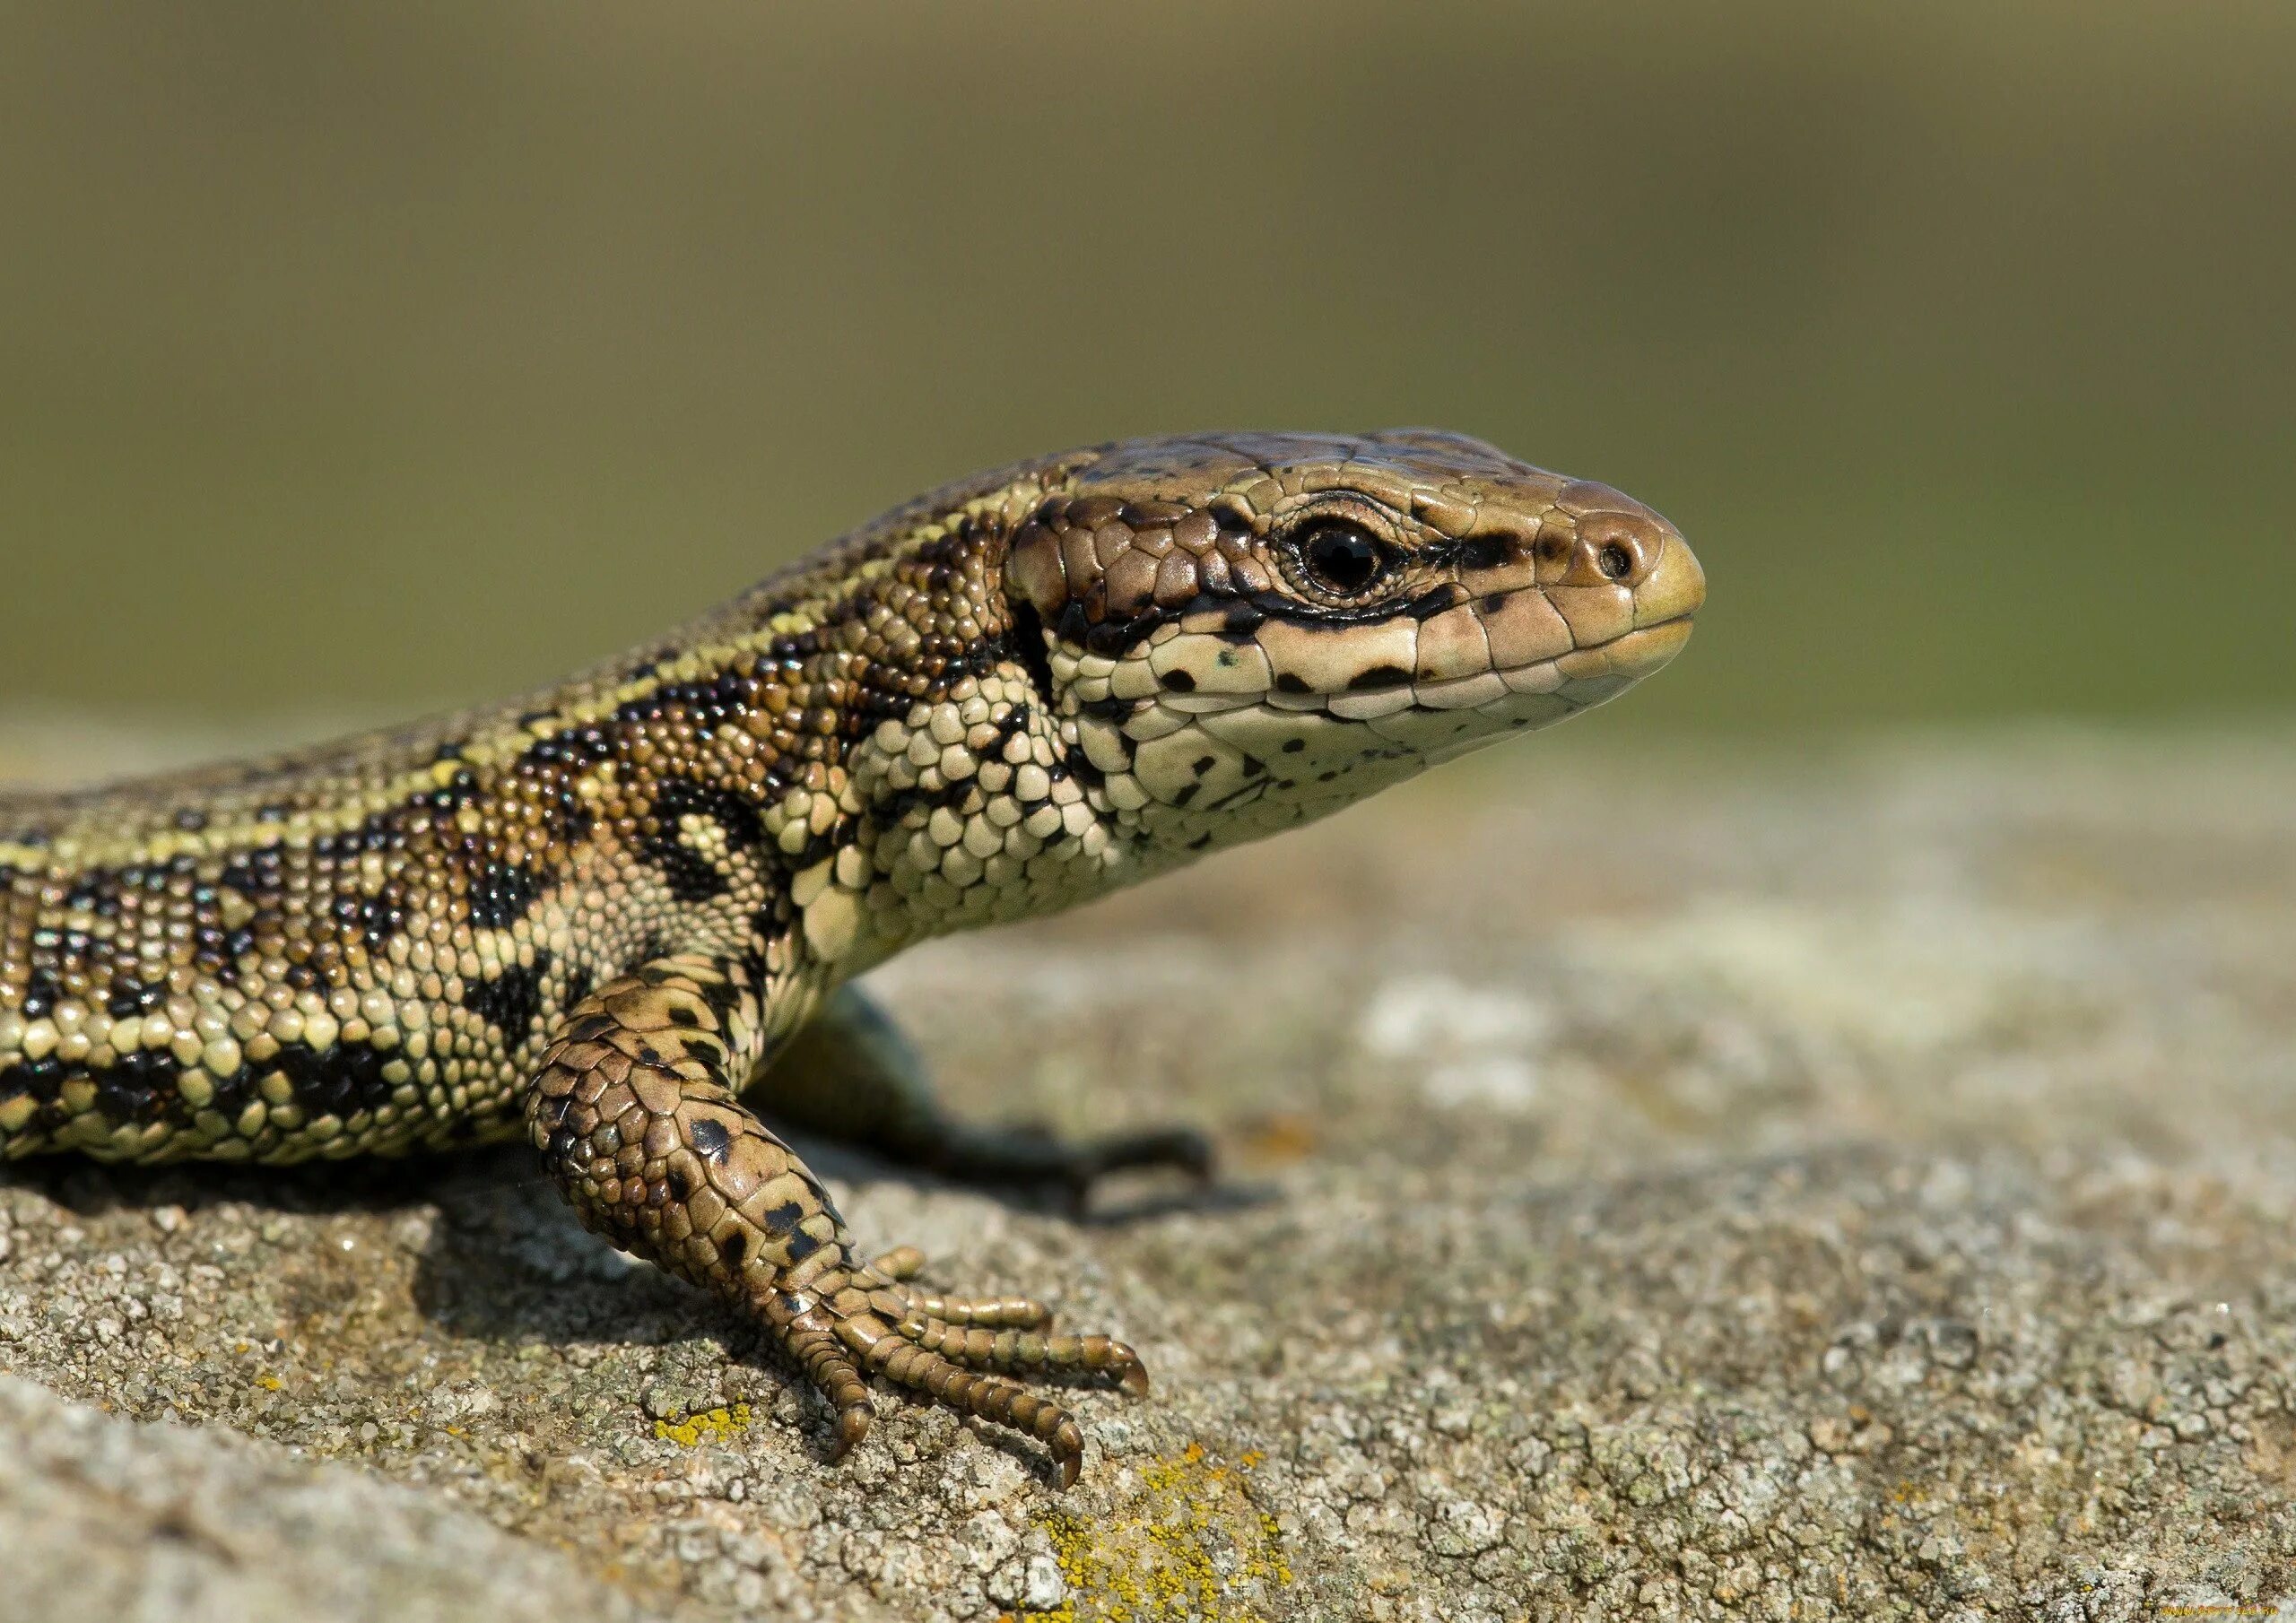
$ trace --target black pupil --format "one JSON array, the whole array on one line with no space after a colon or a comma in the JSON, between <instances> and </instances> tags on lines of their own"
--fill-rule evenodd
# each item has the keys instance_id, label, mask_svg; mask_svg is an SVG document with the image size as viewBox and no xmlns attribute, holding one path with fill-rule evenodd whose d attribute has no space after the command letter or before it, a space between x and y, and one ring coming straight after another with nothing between
<instances>
[{"instance_id":1,"label":"black pupil","mask_svg":"<svg viewBox=\"0 0 2296 1623\"><path fill-rule=\"evenodd\" d=\"M1376 542L1363 532L1351 525L1333 525L1318 529L1309 540L1305 557L1309 568L1321 583L1343 594L1357 593L1371 583L1380 569L1380 554Z\"/></svg>"}]
</instances>

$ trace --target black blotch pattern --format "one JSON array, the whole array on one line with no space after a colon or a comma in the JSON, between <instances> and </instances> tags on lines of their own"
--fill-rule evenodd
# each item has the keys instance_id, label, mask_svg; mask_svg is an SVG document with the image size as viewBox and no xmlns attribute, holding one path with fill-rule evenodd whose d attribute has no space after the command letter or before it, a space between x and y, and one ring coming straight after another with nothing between
<instances>
[{"instance_id":1,"label":"black blotch pattern","mask_svg":"<svg viewBox=\"0 0 2296 1623\"><path fill-rule=\"evenodd\" d=\"M499 930L509 927L526 916L539 891L539 885L531 872L516 864L489 861L472 882L469 896L471 923L480 928Z\"/></svg>"},{"instance_id":2,"label":"black blotch pattern","mask_svg":"<svg viewBox=\"0 0 2296 1623\"><path fill-rule=\"evenodd\" d=\"M745 850L759 846L762 838L757 808L741 796L720 786L687 779L673 779L664 782L657 791L649 818L654 829L639 843L645 856L664 874L674 900L695 905L726 895L732 886L729 878L679 838L679 823L687 816L700 816L718 824L731 850Z\"/></svg>"},{"instance_id":3,"label":"black blotch pattern","mask_svg":"<svg viewBox=\"0 0 2296 1623\"><path fill-rule=\"evenodd\" d=\"M727 895L732 884L728 877L673 835L647 840L643 846L648 859L664 874L673 898L683 904L700 904Z\"/></svg>"},{"instance_id":4,"label":"black blotch pattern","mask_svg":"<svg viewBox=\"0 0 2296 1623\"><path fill-rule=\"evenodd\" d=\"M1448 611L1465 599L1466 593L1455 583L1445 581L1404 606L1403 612L1413 620L1422 621Z\"/></svg>"},{"instance_id":5,"label":"black blotch pattern","mask_svg":"<svg viewBox=\"0 0 2296 1623\"><path fill-rule=\"evenodd\" d=\"M116 1020L126 1020L157 1008L165 1001L166 990L164 986L123 977L113 983L105 1002L106 1011Z\"/></svg>"},{"instance_id":6,"label":"black blotch pattern","mask_svg":"<svg viewBox=\"0 0 2296 1623\"><path fill-rule=\"evenodd\" d=\"M699 815L717 822L723 829L729 847L738 850L756 847L762 838L759 808L737 794L721 786L689 779L673 778L664 781L656 792L651 811L653 818L672 834L683 816Z\"/></svg>"},{"instance_id":7,"label":"black blotch pattern","mask_svg":"<svg viewBox=\"0 0 2296 1623\"><path fill-rule=\"evenodd\" d=\"M113 1065L90 1071L87 1074L93 1085L95 1107L111 1126L162 1120L170 1114L170 1107L181 1101L175 1086L180 1068L165 1052L141 1050L124 1056Z\"/></svg>"},{"instance_id":8,"label":"black blotch pattern","mask_svg":"<svg viewBox=\"0 0 2296 1623\"><path fill-rule=\"evenodd\" d=\"M1408 684L1412 679L1409 671L1393 664L1381 664L1363 670L1352 678L1348 685L1351 691L1387 690Z\"/></svg>"},{"instance_id":9,"label":"black blotch pattern","mask_svg":"<svg viewBox=\"0 0 2296 1623\"><path fill-rule=\"evenodd\" d=\"M691 1122L687 1130L688 1141L696 1154L716 1164L723 1164L730 1150L730 1136L722 1124L709 1118Z\"/></svg>"},{"instance_id":10,"label":"black blotch pattern","mask_svg":"<svg viewBox=\"0 0 2296 1623\"><path fill-rule=\"evenodd\" d=\"M344 1120L364 1109L375 1109L388 1101L394 1089L383 1073L388 1060L383 1052L363 1044L339 1043L322 1050L300 1042L283 1046L276 1056L259 1066L243 1067L246 1083L230 1089L235 1098L252 1091L252 1083L274 1070L288 1077L296 1101L311 1119L328 1115ZM219 1107L226 1090L218 1088Z\"/></svg>"},{"instance_id":11,"label":"black blotch pattern","mask_svg":"<svg viewBox=\"0 0 2296 1623\"><path fill-rule=\"evenodd\" d=\"M1225 612L1220 634L1225 639L1239 643L1251 640L1266 620L1265 613L1255 605L1246 602L1239 602L1231 605Z\"/></svg>"},{"instance_id":12,"label":"black blotch pattern","mask_svg":"<svg viewBox=\"0 0 2296 1623\"><path fill-rule=\"evenodd\" d=\"M534 966L509 966L493 980L465 983L462 1001L465 1007L476 1013L512 1040L513 1046L526 1037L543 1006L543 981L551 961L548 953L537 953Z\"/></svg>"},{"instance_id":13,"label":"black blotch pattern","mask_svg":"<svg viewBox=\"0 0 2296 1623\"><path fill-rule=\"evenodd\" d=\"M1012 623L1004 642L1005 652L1021 664L1042 702L1052 703L1057 692L1050 665L1042 619L1033 605L1024 601L1013 605Z\"/></svg>"}]
</instances>

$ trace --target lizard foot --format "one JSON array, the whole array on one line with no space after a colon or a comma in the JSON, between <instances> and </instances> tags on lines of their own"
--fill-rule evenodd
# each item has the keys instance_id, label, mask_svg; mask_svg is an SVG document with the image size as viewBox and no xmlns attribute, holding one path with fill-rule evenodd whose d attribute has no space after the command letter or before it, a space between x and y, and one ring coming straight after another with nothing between
<instances>
[{"instance_id":1,"label":"lizard foot","mask_svg":"<svg viewBox=\"0 0 2296 1623\"><path fill-rule=\"evenodd\" d=\"M904 1247L849 1272L841 1287L824 1296L777 1292L763 1304L766 1320L837 1413L832 1455L840 1456L867 1434L873 1419L864 1370L944 1406L1034 1436L1048 1448L1060 1488L1073 1487L1081 1468L1083 1436L1074 1418L1060 1405L1030 1391L1011 1375L1105 1375L1132 1396L1145 1394L1149 1381L1139 1357L1125 1343L1100 1335L1051 1334L1051 1311L1028 1298L952 1298L912 1289L908 1283L924 1265L920 1253Z\"/></svg>"}]
</instances>

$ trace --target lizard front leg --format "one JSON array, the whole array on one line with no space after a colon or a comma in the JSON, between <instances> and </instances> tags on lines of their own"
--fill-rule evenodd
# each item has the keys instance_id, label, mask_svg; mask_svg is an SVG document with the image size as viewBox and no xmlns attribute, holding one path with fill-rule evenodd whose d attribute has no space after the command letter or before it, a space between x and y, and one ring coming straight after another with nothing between
<instances>
[{"instance_id":1,"label":"lizard front leg","mask_svg":"<svg viewBox=\"0 0 2296 1623\"><path fill-rule=\"evenodd\" d=\"M1031 1128L981 1125L959 1120L942 1109L919 1058L891 1019L858 986L841 985L775 1059L757 1091L770 1111L810 1128L962 1182L1057 1186L1080 1209L1098 1178L1135 1168L1174 1167L1200 1178L1210 1175L1213 1153L1205 1135L1187 1128L1163 1128L1072 1141Z\"/></svg>"},{"instance_id":2,"label":"lizard front leg","mask_svg":"<svg viewBox=\"0 0 2296 1623\"><path fill-rule=\"evenodd\" d=\"M1145 1391L1145 1373L1130 1348L1104 1337L1045 1334L1049 1314L1027 1299L942 1299L909 1289L915 1254L893 1252L880 1267L859 1263L843 1219L813 1172L736 1099L731 1083L754 1063L761 1025L758 992L735 961L684 954L661 959L598 989L570 1011L542 1058L525 1098L528 1131L547 1171L589 1228L722 1298L767 1328L835 1409L837 1454L863 1437L873 1420L865 1371L959 1410L1032 1435L1048 1447L1062 1487L1074 1483L1081 1462L1082 1436L1072 1416L1001 1372L1085 1371L1108 1374L1131 1392Z\"/></svg>"}]
</instances>

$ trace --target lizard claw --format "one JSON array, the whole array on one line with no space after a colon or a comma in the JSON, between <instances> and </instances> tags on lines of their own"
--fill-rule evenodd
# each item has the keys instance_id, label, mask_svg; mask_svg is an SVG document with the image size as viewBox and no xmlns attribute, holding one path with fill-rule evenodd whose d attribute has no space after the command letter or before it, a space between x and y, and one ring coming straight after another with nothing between
<instances>
[{"instance_id":1,"label":"lizard claw","mask_svg":"<svg viewBox=\"0 0 2296 1623\"><path fill-rule=\"evenodd\" d=\"M865 1369L922 1398L1034 1436L1051 1451L1057 1483L1065 1489L1076 1480L1082 1463L1083 1434L1065 1408L1026 1389L1012 1375L1103 1375L1129 1395L1143 1396L1150 1387L1144 1366L1130 1346L1105 1336L1049 1333L1050 1311L1026 1298L947 1298L915 1290L906 1283L923 1267L922 1254L905 1246L851 1272L819 1305L783 1320L779 1337L839 1412L832 1457L839 1457L866 1435L873 1419L860 1371Z\"/></svg>"}]
</instances>

